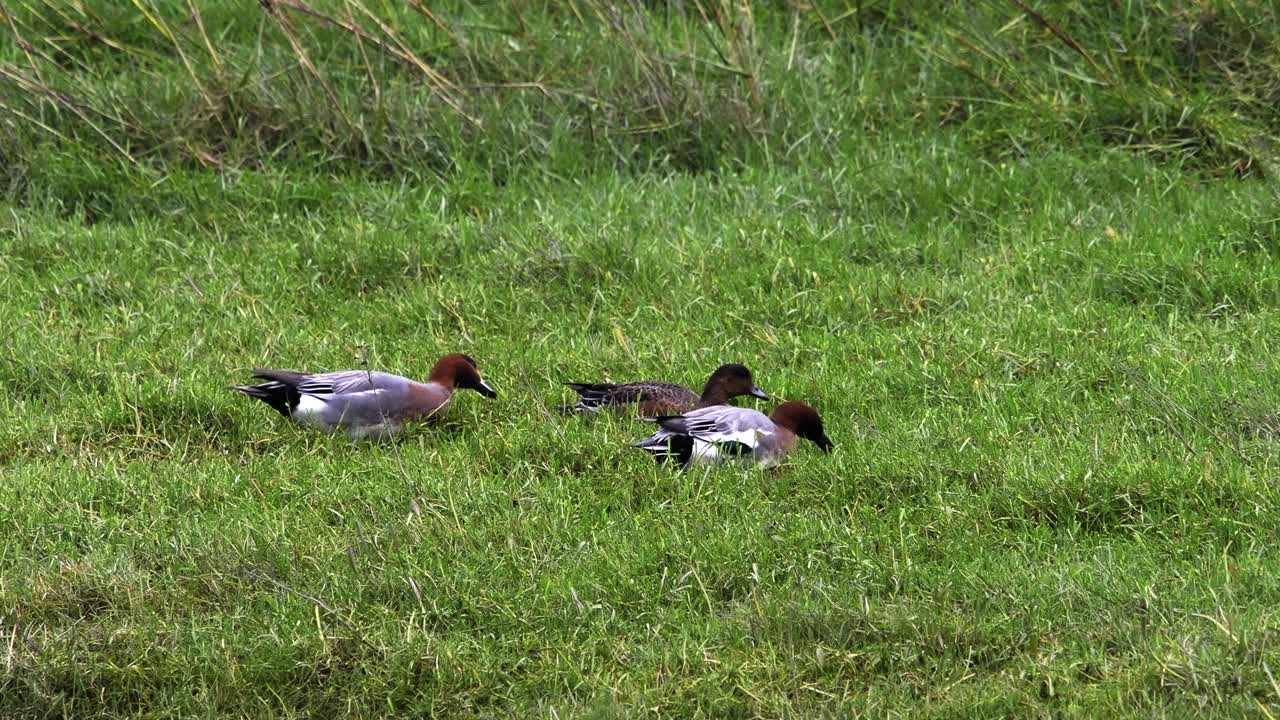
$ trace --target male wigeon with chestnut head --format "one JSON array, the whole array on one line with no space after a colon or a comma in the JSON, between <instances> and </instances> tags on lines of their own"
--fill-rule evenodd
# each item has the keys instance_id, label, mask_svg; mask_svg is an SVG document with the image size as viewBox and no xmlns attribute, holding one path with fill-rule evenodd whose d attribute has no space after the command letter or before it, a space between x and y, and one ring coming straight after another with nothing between
<instances>
[{"instance_id":1,"label":"male wigeon with chestnut head","mask_svg":"<svg viewBox=\"0 0 1280 720\"><path fill-rule=\"evenodd\" d=\"M618 384L610 383L565 383L581 396L574 405L566 407L566 412L597 413L602 409L621 410L633 408L639 417L680 414L698 408L729 404L733 398L748 395L768 401L768 396L754 384L752 374L744 365L734 363L721 365L708 379L700 396L685 386L667 382L645 381Z\"/></svg>"},{"instance_id":2,"label":"male wigeon with chestnut head","mask_svg":"<svg viewBox=\"0 0 1280 720\"><path fill-rule=\"evenodd\" d=\"M463 353L444 355L433 367L426 383L379 371L353 370L311 374L283 370L255 369L252 375L268 382L231 388L263 401L287 418L331 432L344 431L353 439L389 437L399 432L406 423L436 419L449 407L455 388L471 389L489 398L496 398L496 392L481 376L473 359Z\"/></svg>"},{"instance_id":3,"label":"male wigeon with chestnut head","mask_svg":"<svg viewBox=\"0 0 1280 720\"><path fill-rule=\"evenodd\" d=\"M822 421L815 409L803 402L789 401L780 404L767 416L753 409L728 406L716 406L697 409L681 415L658 417L659 430L649 437L632 445L653 454L658 462L676 461L685 466L692 464L708 464L733 459L750 460L762 466L771 466L796 447L800 438L811 441L825 453L832 449L833 443L825 434Z\"/></svg>"}]
</instances>

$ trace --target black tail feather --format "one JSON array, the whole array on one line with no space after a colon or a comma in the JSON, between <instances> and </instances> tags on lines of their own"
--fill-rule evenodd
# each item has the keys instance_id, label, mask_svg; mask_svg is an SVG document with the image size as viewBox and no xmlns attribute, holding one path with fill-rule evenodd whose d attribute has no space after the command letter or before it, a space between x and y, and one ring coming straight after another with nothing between
<instances>
[{"instance_id":1,"label":"black tail feather","mask_svg":"<svg viewBox=\"0 0 1280 720\"><path fill-rule=\"evenodd\" d=\"M303 383L308 376L304 373L294 371L265 369L261 368L255 368L253 372L253 377L276 382L288 386L295 387Z\"/></svg>"},{"instance_id":2,"label":"black tail feather","mask_svg":"<svg viewBox=\"0 0 1280 720\"><path fill-rule=\"evenodd\" d=\"M254 385L231 386L231 389L263 401L282 415L287 418L291 417L300 400L300 395L295 386L274 380Z\"/></svg>"},{"instance_id":3,"label":"black tail feather","mask_svg":"<svg viewBox=\"0 0 1280 720\"><path fill-rule=\"evenodd\" d=\"M659 415L652 418L652 422L656 423L661 427L673 433L680 434L687 433L686 418L682 415Z\"/></svg>"},{"instance_id":4,"label":"black tail feather","mask_svg":"<svg viewBox=\"0 0 1280 720\"><path fill-rule=\"evenodd\" d=\"M561 409L565 414L584 413L595 413L604 405L608 404L608 395L617 389L618 385L610 383L592 383L564 382L565 385L573 389L579 396L578 402L571 406L566 406Z\"/></svg>"},{"instance_id":5,"label":"black tail feather","mask_svg":"<svg viewBox=\"0 0 1280 720\"><path fill-rule=\"evenodd\" d=\"M567 382L563 383L574 390L580 395L587 396L599 396L609 392L617 388L618 384L608 383L598 383Z\"/></svg>"},{"instance_id":6,"label":"black tail feather","mask_svg":"<svg viewBox=\"0 0 1280 720\"><path fill-rule=\"evenodd\" d=\"M658 464L664 464L673 460L682 465L686 465L691 461L694 445L694 439L687 435L674 434L660 439L650 438L631 445L649 452Z\"/></svg>"},{"instance_id":7,"label":"black tail feather","mask_svg":"<svg viewBox=\"0 0 1280 720\"><path fill-rule=\"evenodd\" d=\"M580 397L579 404L584 404L588 406L595 406L602 402L607 395L618 387L616 384L606 383L590 383L566 382L564 384L573 389Z\"/></svg>"}]
</instances>

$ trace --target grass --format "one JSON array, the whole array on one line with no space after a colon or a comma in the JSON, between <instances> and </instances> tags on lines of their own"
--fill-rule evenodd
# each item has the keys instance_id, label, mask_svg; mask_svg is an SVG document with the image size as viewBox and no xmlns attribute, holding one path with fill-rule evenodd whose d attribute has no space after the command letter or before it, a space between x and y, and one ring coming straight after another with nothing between
<instances>
[{"instance_id":1,"label":"grass","mask_svg":"<svg viewBox=\"0 0 1280 720\"><path fill-rule=\"evenodd\" d=\"M1231 78L1265 79L1275 57L1239 39L1267 32L1229 4L1163 5L1132 28L1153 108L1162 108L1154 27L1214 27L1226 74L1210 63L1177 80L1228 127L1141 112L1116 125L1104 113L1121 87L1076 84L1055 68L1092 65L1027 16L1002 34L984 34L1010 20L989 3L952 25L905 4L868 4L852 37L857 62L841 59L823 24L845 34L856 18L757 10L749 43L728 3L703 32L689 4L590 19L591 2L494 13L508 34L479 29L481 11L464 5L444 17L468 48L418 36L441 71L475 85L466 61L487 55L498 84L541 67L550 99L497 105L481 88L458 94L464 111L486 121L482 132L437 104L396 136L335 124L318 79L293 67L294 86L258 85L255 73L294 51L250 10L202 17L220 53L182 62L162 34L132 11L101 17L103 34L153 59L144 84L107 65L44 71L44 81L92 102L131 97L126 123L52 107L21 87L4 102L47 128L7 115L9 192L0 232L0 464L0 715L11 717L444 715L449 716L1273 716L1280 711L1278 508L1280 218L1261 98L1231 90ZM815 403L838 450L826 457L807 447L775 473L726 468L675 474L625 446L648 429L624 418L561 418L562 380L661 378L695 383L723 361L745 361L771 396ZM500 399L463 394L445 424L413 430L396 444L356 444L291 427L261 405L225 390L257 364L315 370L370 366L423 377L439 354L460 350L475 356ZM294 20L321 78L353 109L376 84L391 107L397 66L366 72L348 37ZM211 86L215 63L248 78L239 99L285 109L234 134L175 112ZM631 132L648 107L611 73L627 70L689 92L671 127ZM677 49L730 39L724 60L759 77L712 70L692 81ZM1014 98L989 89L1011 37L1035 38ZM617 113L598 119L596 145L565 91L604 96ZM1061 117L1030 98L1054 83L1082 99ZM1092 26L1055 4L1049 19L1088 42ZM177 30L183 5L140 2ZM1090 43L1081 46L1104 73L1127 69ZM47 31L66 48L111 56L112 50ZM573 40L518 50L556 28ZM564 69L574 51L599 60L594 69ZM368 133L368 153L338 141ZM954 102L963 84L986 100Z\"/></svg>"}]
</instances>

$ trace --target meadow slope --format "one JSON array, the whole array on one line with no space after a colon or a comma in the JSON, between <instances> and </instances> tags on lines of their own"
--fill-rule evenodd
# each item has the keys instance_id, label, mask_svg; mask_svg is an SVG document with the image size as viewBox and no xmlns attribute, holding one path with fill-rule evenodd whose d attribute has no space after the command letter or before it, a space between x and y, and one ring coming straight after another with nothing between
<instances>
[{"instance_id":1,"label":"meadow slope","mask_svg":"<svg viewBox=\"0 0 1280 720\"><path fill-rule=\"evenodd\" d=\"M0 715L7 717L666 716L794 717L1261 716L1280 713L1278 441L1280 437L1280 198L1262 144L1235 143L1268 121L1242 104L1231 128L1209 124L1114 144L1086 120L1060 127L1023 103L1002 119L916 91L972 75L902 77L947 47L901 55L947 29L896 39L892 15L859 29L858 83L833 88L817 69L787 92L812 99L814 135L797 118L762 110L762 138L684 125L591 152L589 134L566 115L526 127L531 155L478 146L430 168L406 144L359 157L312 158L305 124L275 125L284 146L224 144L213 166L191 159L215 151L212 137L192 134L163 147L72 113L7 115L9 187L0 236ZM675 473L625 445L650 429L629 419L561 417L565 380L663 378L697 385L720 362L745 362L771 397L811 401L824 415L834 454L803 448L778 472L726 468ZM315 370L370 366L419 377L450 351L470 353L500 397L460 394L448 420L385 444L357 444L292 427L264 406L227 390L259 365ZM797 52L788 14L759 16L760 77L783 76L788 54L822 68L824 25L806 15ZM73 69L72 81L108 93L161 93ZM551 3L518 22L564 22ZM1203 110L1230 96L1204 84ZM162 49L174 85L190 76ZM130 142L127 161L103 137Z\"/></svg>"}]
</instances>

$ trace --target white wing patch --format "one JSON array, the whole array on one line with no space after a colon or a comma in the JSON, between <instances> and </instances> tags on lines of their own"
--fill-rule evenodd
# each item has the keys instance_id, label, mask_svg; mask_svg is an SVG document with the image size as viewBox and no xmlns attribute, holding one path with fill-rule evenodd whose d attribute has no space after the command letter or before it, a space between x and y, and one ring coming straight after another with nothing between
<instances>
[{"instance_id":1,"label":"white wing patch","mask_svg":"<svg viewBox=\"0 0 1280 720\"><path fill-rule=\"evenodd\" d=\"M701 464L713 464L719 461L722 453L718 444L695 439L690 459L691 462L695 462Z\"/></svg>"},{"instance_id":2,"label":"white wing patch","mask_svg":"<svg viewBox=\"0 0 1280 720\"><path fill-rule=\"evenodd\" d=\"M690 460L703 465L738 459L747 459L758 455L761 436L772 435L771 431L749 428L735 432L705 433L692 435L694 442ZM726 451L728 445L740 445L750 448L751 452L743 454Z\"/></svg>"},{"instance_id":3,"label":"white wing patch","mask_svg":"<svg viewBox=\"0 0 1280 720\"><path fill-rule=\"evenodd\" d=\"M739 443L753 449L757 448L761 437L765 435L773 435L771 431L750 428L734 432L702 433L690 433L697 440L709 443Z\"/></svg>"},{"instance_id":4,"label":"white wing patch","mask_svg":"<svg viewBox=\"0 0 1280 720\"><path fill-rule=\"evenodd\" d=\"M314 395L302 394L296 407L291 414L294 420L300 423L328 427L322 418L322 414L328 407L328 402Z\"/></svg>"}]
</instances>

